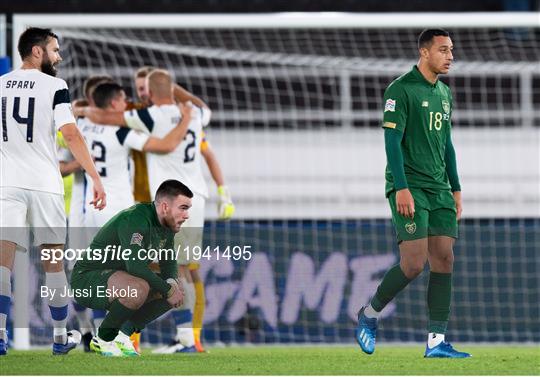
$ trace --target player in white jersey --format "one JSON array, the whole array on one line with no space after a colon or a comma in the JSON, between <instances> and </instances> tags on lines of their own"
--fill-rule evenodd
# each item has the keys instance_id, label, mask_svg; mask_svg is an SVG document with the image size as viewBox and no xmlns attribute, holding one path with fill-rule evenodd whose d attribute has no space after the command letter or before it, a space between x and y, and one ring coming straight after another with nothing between
<instances>
[{"instance_id":1,"label":"player in white jersey","mask_svg":"<svg viewBox=\"0 0 540 377\"><path fill-rule=\"evenodd\" d=\"M174 117L178 120L168 132L157 137L125 127L110 125L102 125L88 122L81 130L89 146L104 186L109 195L107 208L101 212L87 206L86 211L85 223L87 227L101 227L118 212L133 205L134 201L128 163L130 149L147 152L151 155L166 154L174 150L185 136L191 117L191 107L181 105L182 117ZM123 112L126 108L126 96L122 87L115 82L107 82L99 85L95 88L93 95L93 101L98 108L113 112ZM87 187L87 192L91 191L91 183ZM178 105L174 105L179 114Z\"/></svg>"},{"instance_id":2,"label":"player in white jersey","mask_svg":"<svg viewBox=\"0 0 540 377\"><path fill-rule=\"evenodd\" d=\"M235 207L232 201L230 193L225 183L224 176L218 159L204 133L201 138L200 149L210 173L217 187L218 197L218 218L221 220L227 220L231 218L235 211ZM206 302L204 288L204 284L199 274L199 268L200 266L198 262L193 262L189 264L190 274L194 285L196 294L195 307L193 313L193 329L195 341L195 346L198 352L205 352L201 340L201 333ZM173 84L173 92L175 100L179 102L190 101L195 105L204 109L204 113L203 124L208 124L211 116L211 112L206 104L199 98L177 84ZM157 68L146 66L137 70L134 77L136 90L139 100L146 104L147 106L151 106L147 84L147 76ZM148 182L146 164L143 169L136 170L137 181L141 183ZM177 347L176 342L172 342L172 347ZM139 337L134 337L135 341Z\"/></svg>"},{"instance_id":3,"label":"player in white jersey","mask_svg":"<svg viewBox=\"0 0 540 377\"><path fill-rule=\"evenodd\" d=\"M69 227L75 228L84 227L85 203L85 176L83 170L74 172L71 203L69 217ZM94 106L92 95L94 90L100 83L112 81L112 77L105 75L94 75L87 78L84 83L83 86L84 99L88 105ZM82 118L78 118L77 123L80 131L89 120ZM74 157L68 152L63 154L63 160L67 162ZM79 102L82 100L77 100L74 102ZM109 195L110 191L106 190L106 191Z\"/></svg>"},{"instance_id":4,"label":"player in white jersey","mask_svg":"<svg viewBox=\"0 0 540 377\"><path fill-rule=\"evenodd\" d=\"M59 153L60 169L63 175L66 173L72 173L71 197L69 198L70 204L68 214L68 239L70 248L86 248L91 240L92 235L85 227L84 221L86 208L85 207L85 201L89 203L89 200L85 200L86 188L84 172L71 153L65 144ZM78 304L73 300L74 315L77 321L82 337L82 341L85 352L90 352L89 344L93 336L94 328L98 329L106 314L105 310L93 310L93 318L91 318L89 309ZM93 91L97 85L103 82L112 81L112 77L105 75L92 75L85 80L83 84L84 99L78 99L72 102L75 104L85 103L95 107L92 97ZM85 118L78 118L77 123L79 130L89 121ZM72 268L76 261L71 261L67 268Z\"/></svg>"},{"instance_id":5,"label":"player in white jersey","mask_svg":"<svg viewBox=\"0 0 540 377\"><path fill-rule=\"evenodd\" d=\"M194 191L193 205L190 212L191 229L186 233L202 241L202 228L204 224L204 201L207 194L206 184L202 175L200 163L201 159L200 148L202 136L202 124L203 110L195 108L185 139L172 152L162 155L150 154L146 155L149 174L149 183L153 201L155 193L161 182L170 179L180 180ZM117 112L106 112L93 108L84 108L82 114L97 122L108 120L116 124L123 123L136 130L142 130L155 137L163 137L172 130L179 121L181 117L180 111L174 101L173 94L172 79L166 71L160 70L154 70L149 76L150 97L153 103L151 107L138 110L131 110L123 113ZM195 352L193 333L190 323L195 299L194 289L189 272L187 258L179 259L180 269L180 276L184 277L183 284L186 289L186 297L180 310L188 315L182 315L182 330L190 333L190 338L186 343L185 351ZM189 174L186 173L185 165L190 163ZM180 234L175 239L175 247L180 241ZM173 312L174 317L178 317L178 312Z\"/></svg>"},{"instance_id":6,"label":"player in white jersey","mask_svg":"<svg viewBox=\"0 0 540 377\"><path fill-rule=\"evenodd\" d=\"M181 248L179 255L179 272L186 294L183 306L173 311L173 316L177 329L177 346L173 352L196 352L194 336L192 328L192 317L195 301L195 290L188 267L189 263L188 254L182 251L186 246L190 248L202 246L202 232L204 224L204 209L205 201L208 196L208 190L202 172L201 162L203 158L200 152L203 133L203 119L209 119L204 113L209 109L196 107L185 138L174 151L166 155L146 155L150 190L152 200L161 182L170 179L176 179L186 184L194 194L189 219L185 221L186 227L175 235L175 249ZM137 129L146 129L151 135L160 136L169 131L178 113L174 107L173 88L172 79L169 73L164 70L157 69L150 72L147 78L147 82L149 98L153 105L145 109L126 113L124 117L128 126Z\"/></svg>"},{"instance_id":7,"label":"player in white jersey","mask_svg":"<svg viewBox=\"0 0 540 377\"><path fill-rule=\"evenodd\" d=\"M224 185L223 175L215 157L204 137L202 127L207 124L210 118L210 111L205 105L194 112L186 138L170 155L158 156L147 155L148 174L152 194L161 181L168 179L178 179L184 182L194 190L193 206L190 210L189 229L183 234L189 236L189 240L182 240L180 234L176 240L176 244L202 245L202 229L204 225L204 205L208 192L202 172L201 162L204 157L219 188L220 200L220 218L229 218L235 210L228 191ZM79 109L81 115L85 115L96 121L102 121L106 119L119 123L126 123L131 127L145 130L158 137L171 128L174 117L178 116L178 111L174 109L174 100L171 92L174 90L174 97L177 97L177 86L172 88L172 81L167 71L157 70L152 70L148 76L149 87L154 86L152 93L148 93L151 101L155 105L149 107L116 114L106 113L94 108ZM204 303L204 288L202 282L197 273L198 263L189 263L190 272L188 268L188 261L184 259L182 263L180 275L186 278L185 285L191 299L191 305L195 301L193 297L197 296L199 315L198 326L195 333L199 339ZM179 342L175 342L176 349L193 349L194 334L191 329L191 314L187 315L175 313L175 321L177 325L177 338L183 338L184 348ZM138 93L141 98L140 88L137 82ZM199 349L203 350L199 342ZM192 306L189 312L193 312Z\"/></svg>"},{"instance_id":8,"label":"player in white jersey","mask_svg":"<svg viewBox=\"0 0 540 377\"><path fill-rule=\"evenodd\" d=\"M7 353L7 337L6 324L11 298L11 271L13 267L16 248L25 249L28 245L28 230L32 231L35 243L43 249L62 249L65 242L65 218L63 194L63 185L56 154L56 133L60 131L73 155L92 178L94 184L93 201L96 208L102 209L106 205L104 188L83 139L78 130L71 110L68 87L64 80L56 78L56 66L60 61L58 38L50 29L29 28L19 37L18 48L23 63L21 68L0 77L0 87L2 130L2 146L0 154L0 203L1 207L0 224L2 230L0 244L0 356ZM74 332L68 333L66 329L68 306L68 298L59 294L49 296L48 301L54 327L53 354L66 354L78 344L81 335ZM61 292L67 288L67 280L62 263L53 263L49 260L42 260L48 292L55 291Z\"/></svg>"}]
</instances>

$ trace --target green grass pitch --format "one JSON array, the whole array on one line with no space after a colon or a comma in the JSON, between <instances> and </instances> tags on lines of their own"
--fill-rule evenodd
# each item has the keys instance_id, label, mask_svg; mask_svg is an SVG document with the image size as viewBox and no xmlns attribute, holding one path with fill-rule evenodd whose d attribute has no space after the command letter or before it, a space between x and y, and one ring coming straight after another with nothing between
<instances>
[{"instance_id":1,"label":"green grass pitch","mask_svg":"<svg viewBox=\"0 0 540 377\"><path fill-rule=\"evenodd\" d=\"M148 352L137 358L107 358L94 354L87 354L77 350L66 356L52 356L48 350L30 351L10 351L7 357L0 358L0 375L434 375L540 375L540 348L532 346L462 346L456 348L473 353L473 359L423 359L423 345L405 346L380 346L374 355L369 356L362 353L359 348L351 345L330 347L288 347L282 346L260 347L236 347L211 349L207 354L195 354L154 355Z\"/></svg>"}]
</instances>

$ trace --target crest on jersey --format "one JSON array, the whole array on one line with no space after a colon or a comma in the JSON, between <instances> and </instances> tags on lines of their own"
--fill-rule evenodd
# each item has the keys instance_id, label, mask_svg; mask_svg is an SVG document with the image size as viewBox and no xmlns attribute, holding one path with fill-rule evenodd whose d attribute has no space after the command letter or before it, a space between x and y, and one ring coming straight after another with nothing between
<instances>
[{"instance_id":1,"label":"crest on jersey","mask_svg":"<svg viewBox=\"0 0 540 377\"><path fill-rule=\"evenodd\" d=\"M391 112L395 112L396 101L392 99L387 99L386 103L385 104L384 112L390 111Z\"/></svg>"},{"instance_id":2,"label":"crest on jersey","mask_svg":"<svg viewBox=\"0 0 540 377\"><path fill-rule=\"evenodd\" d=\"M443 111L447 114L449 114L450 110L450 105L448 101L444 100L442 100L442 105Z\"/></svg>"},{"instance_id":3,"label":"crest on jersey","mask_svg":"<svg viewBox=\"0 0 540 377\"><path fill-rule=\"evenodd\" d=\"M133 233L130 243L131 244L133 245L136 244L142 247L142 243L143 237L140 233Z\"/></svg>"},{"instance_id":4,"label":"crest on jersey","mask_svg":"<svg viewBox=\"0 0 540 377\"><path fill-rule=\"evenodd\" d=\"M414 234L416 231L416 227L417 229L415 222L405 223L405 230L410 234Z\"/></svg>"}]
</instances>

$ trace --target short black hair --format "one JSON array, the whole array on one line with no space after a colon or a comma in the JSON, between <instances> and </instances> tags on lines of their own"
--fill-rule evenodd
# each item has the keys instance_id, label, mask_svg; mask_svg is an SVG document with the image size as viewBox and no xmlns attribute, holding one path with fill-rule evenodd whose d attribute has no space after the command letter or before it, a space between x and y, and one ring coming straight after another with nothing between
<instances>
[{"instance_id":1,"label":"short black hair","mask_svg":"<svg viewBox=\"0 0 540 377\"><path fill-rule=\"evenodd\" d=\"M122 86L117 83L113 82L102 82L95 87L92 93L92 98L95 104L99 108L104 109L108 107L113 99L120 94L123 90Z\"/></svg>"},{"instance_id":2,"label":"short black hair","mask_svg":"<svg viewBox=\"0 0 540 377\"><path fill-rule=\"evenodd\" d=\"M37 45L44 48L48 42L49 38L54 38L58 39L58 36L54 33L48 27L47 29L34 27L29 27L20 35L18 43L18 51L20 55L23 60L30 55L33 47Z\"/></svg>"},{"instance_id":3,"label":"short black hair","mask_svg":"<svg viewBox=\"0 0 540 377\"><path fill-rule=\"evenodd\" d=\"M437 29L426 29L421 32L418 38L418 49L423 48L428 48L431 44L434 37L439 36L443 36L448 37L450 36L449 32L445 30L440 28L435 28Z\"/></svg>"},{"instance_id":4,"label":"short black hair","mask_svg":"<svg viewBox=\"0 0 540 377\"><path fill-rule=\"evenodd\" d=\"M92 93L96 86L103 82L112 82L113 80L112 76L106 75L91 75L93 76L90 76L84 81L83 86L83 93L86 99L89 99L92 95Z\"/></svg>"},{"instance_id":5,"label":"short black hair","mask_svg":"<svg viewBox=\"0 0 540 377\"><path fill-rule=\"evenodd\" d=\"M182 195L192 199L193 193L186 185L179 181L171 179L172 180L167 180L161 183L161 184L157 190L155 197L157 202L165 198L175 198L179 195Z\"/></svg>"}]
</instances>

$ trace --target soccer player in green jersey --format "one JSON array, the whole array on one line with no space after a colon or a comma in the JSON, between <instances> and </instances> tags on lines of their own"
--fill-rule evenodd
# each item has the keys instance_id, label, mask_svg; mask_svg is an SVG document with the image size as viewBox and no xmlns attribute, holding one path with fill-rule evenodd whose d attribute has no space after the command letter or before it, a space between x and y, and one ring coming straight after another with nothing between
<instances>
[{"instance_id":1,"label":"soccer player in green jersey","mask_svg":"<svg viewBox=\"0 0 540 377\"><path fill-rule=\"evenodd\" d=\"M105 356L138 356L128 336L135 331L139 331L152 321L174 307L181 306L184 294L182 287L178 284L176 255L174 253L174 235L188 218L188 212L193 194L187 186L177 180L168 180L159 185L154 202L137 204L120 212L108 221L99 231L91 243L89 249L75 265L71 278L72 294L78 304L95 309L104 309L108 312L98 330L90 345L91 349ZM159 260L160 274L156 274L148 266L157 256Z\"/></svg>"},{"instance_id":2,"label":"soccer player in green jersey","mask_svg":"<svg viewBox=\"0 0 540 377\"><path fill-rule=\"evenodd\" d=\"M386 178L386 196L389 202L400 250L400 262L388 270L369 305L359 311L356 339L363 351L368 354L374 353L378 317L385 306L403 289L423 271L425 264L429 261L430 273L427 294L429 316L428 335L425 357L466 358L471 354L457 351L444 339L450 311L453 261L453 244L458 235L457 223L461 215L461 190L457 172L455 151L451 139L452 96L449 87L437 79L439 74L447 74L453 59L453 45L448 32L440 29L426 29L420 35L418 40L419 62L410 71L393 81L385 91L383 123L387 159Z\"/></svg>"}]
</instances>

